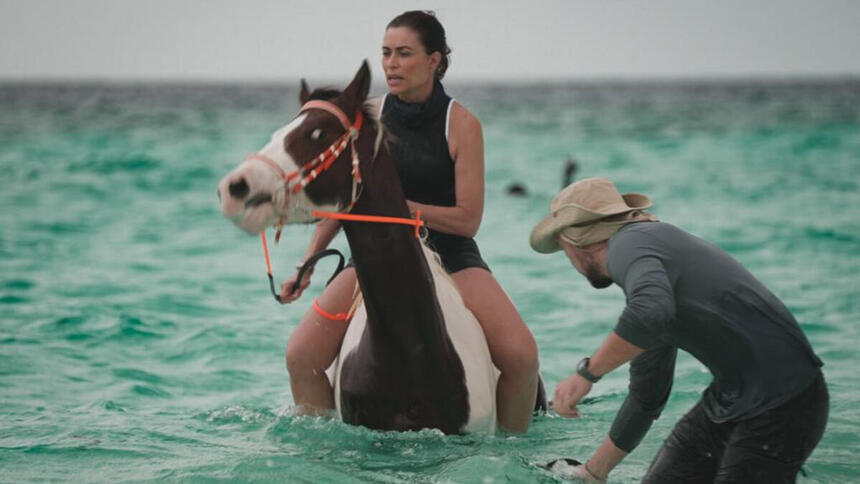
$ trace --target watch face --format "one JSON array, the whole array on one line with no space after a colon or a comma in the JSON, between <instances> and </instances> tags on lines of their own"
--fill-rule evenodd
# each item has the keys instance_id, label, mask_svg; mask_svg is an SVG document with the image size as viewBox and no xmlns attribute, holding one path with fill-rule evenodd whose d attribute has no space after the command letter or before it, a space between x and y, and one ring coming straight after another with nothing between
<instances>
[{"instance_id":1,"label":"watch face","mask_svg":"<svg viewBox=\"0 0 860 484\"><path fill-rule=\"evenodd\" d=\"M590 358L586 357L581 360L577 366L577 373L581 376L593 383L597 382L601 378L593 376L588 369Z\"/></svg>"}]
</instances>

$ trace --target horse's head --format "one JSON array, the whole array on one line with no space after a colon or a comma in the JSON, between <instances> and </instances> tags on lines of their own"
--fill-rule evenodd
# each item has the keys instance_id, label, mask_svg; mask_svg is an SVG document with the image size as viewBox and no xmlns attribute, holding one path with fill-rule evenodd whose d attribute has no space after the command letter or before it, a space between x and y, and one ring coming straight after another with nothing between
<instances>
[{"instance_id":1,"label":"horse's head","mask_svg":"<svg viewBox=\"0 0 860 484\"><path fill-rule=\"evenodd\" d=\"M364 119L362 128L360 118L366 118L362 111L370 86L370 72L366 60L343 93L332 90L318 90L311 93L303 79L300 93L301 111L293 120L273 134L268 144L242 162L219 182L218 191L222 213L249 234L257 234L267 226L294 223L308 223L316 220L310 213L314 210L341 211L354 201L354 190L357 182L352 173L352 161L359 131L364 137L374 120ZM325 100L336 108L315 105L315 101ZM352 128L358 131L351 135Z\"/></svg>"}]
</instances>

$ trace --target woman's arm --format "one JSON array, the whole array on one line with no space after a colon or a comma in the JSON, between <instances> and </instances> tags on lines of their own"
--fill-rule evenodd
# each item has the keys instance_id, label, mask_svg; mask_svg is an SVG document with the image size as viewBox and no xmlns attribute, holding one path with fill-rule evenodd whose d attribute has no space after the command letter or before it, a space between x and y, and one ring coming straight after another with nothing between
<instances>
[{"instance_id":1,"label":"woman's arm","mask_svg":"<svg viewBox=\"0 0 860 484\"><path fill-rule=\"evenodd\" d=\"M464 107L455 101L451 110L448 142L451 156L455 164L455 188L456 204L451 207L421 204L414 202L408 202L411 211L420 210L422 218L429 227L438 231L472 238L477 234L482 218L484 199L484 154L482 130L480 121Z\"/></svg>"},{"instance_id":2,"label":"woman's arm","mask_svg":"<svg viewBox=\"0 0 860 484\"><path fill-rule=\"evenodd\" d=\"M339 221L332 219L324 219L317 224L305 253L303 260L306 260L317 253L327 248L338 232L341 226Z\"/></svg>"},{"instance_id":3,"label":"woman's arm","mask_svg":"<svg viewBox=\"0 0 860 484\"><path fill-rule=\"evenodd\" d=\"M340 228L340 222L332 219L325 219L317 224L303 258L303 261L328 247ZM298 266L296 272L281 285L280 296L282 304L288 304L299 298L310 282L310 277L313 271L313 268L307 271L298 288L293 293L292 289L298 276Z\"/></svg>"}]
</instances>

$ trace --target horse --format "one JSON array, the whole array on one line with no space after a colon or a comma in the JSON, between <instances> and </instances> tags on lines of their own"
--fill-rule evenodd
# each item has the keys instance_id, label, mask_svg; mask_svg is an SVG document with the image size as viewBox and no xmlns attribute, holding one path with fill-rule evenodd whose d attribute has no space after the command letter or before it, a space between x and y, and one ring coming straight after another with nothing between
<instances>
[{"instance_id":1,"label":"horse","mask_svg":"<svg viewBox=\"0 0 860 484\"><path fill-rule=\"evenodd\" d=\"M418 237L421 220L412 220L386 140L386 133L367 99L371 74L366 60L343 92L327 88L310 92L304 79L301 83L299 115L271 136L271 141L223 178L218 189L223 214L250 234L260 234L267 226L316 222L322 217L340 217L354 263L362 300L352 317L337 359L327 373L334 385L336 409L342 421L374 429L403 431L433 428L448 434L496 431L496 385L499 373L493 364L483 331L435 255ZM349 216L368 217L383 217L384 223L350 220ZM542 384L535 402L547 408Z\"/></svg>"}]
</instances>

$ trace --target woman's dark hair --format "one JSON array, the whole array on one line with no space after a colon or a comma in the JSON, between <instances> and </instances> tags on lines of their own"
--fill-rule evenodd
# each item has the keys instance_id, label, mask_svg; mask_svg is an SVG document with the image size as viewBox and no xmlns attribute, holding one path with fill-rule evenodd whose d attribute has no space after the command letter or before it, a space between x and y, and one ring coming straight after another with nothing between
<instances>
[{"instance_id":1,"label":"woman's dark hair","mask_svg":"<svg viewBox=\"0 0 860 484\"><path fill-rule=\"evenodd\" d=\"M441 80L444 76L449 66L449 55L451 51L446 41L445 31L443 27L436 17L434 11L424 11L417 10L405 12L397 16L387 25L386 29L396 27L407 27L416 32L428 55L437 52L441 52L441 60L435 74L436 78Z\"/></svg>"}]
</instances>

